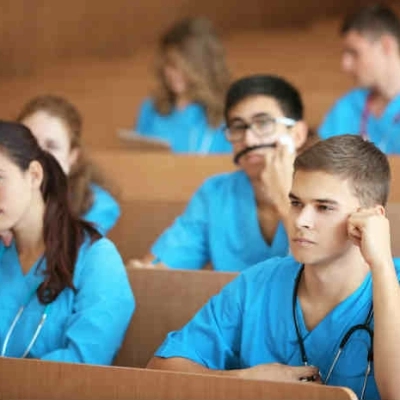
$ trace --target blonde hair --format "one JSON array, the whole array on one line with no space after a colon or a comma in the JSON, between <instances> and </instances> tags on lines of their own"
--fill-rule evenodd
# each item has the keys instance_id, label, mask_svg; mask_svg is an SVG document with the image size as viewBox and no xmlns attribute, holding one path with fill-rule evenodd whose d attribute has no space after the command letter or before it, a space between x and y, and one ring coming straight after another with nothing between
<instances>
[{"instance_id":1,"label":"blonde hair","mask_svg":"<svg viewBox=\"0 0 400 400\"><path fill-rule=\"evenodd\" d=\"M97 184L105 188L106 182L101 172L97 166L90 161L82 148L81 138L82 126L82 119L81 115L74 105L69 102L65 98L53 95L43 95L34 98L24 105L17 118L17 122L23 122L24 119L40 111L44 112L51 116L59 119L68 131L71 149L79 149L78 157L71 170L68 176L69 192L71 208L75 215L80 216L87 212L93 204L93 194L89 184L93 183ZM111 191L108 187L107 190Z\"/></svg>"},{"instance_id":2,"label":"blonde hair","mask_svg":"<svg viewBox=\"0 0 400 400\"><path fill-rule=\"evenodd\" d=\"M213 126L218 126L223 120L223 111L225 95L230 83L230 74L226 64L224 48L215 31L210 20L203 18L187 18L175 24L161 37L159 45L159 58L156 69L159 85L154 94L155 108L162 114L170 114L175 104L175 96L168 87L164 75L162 58L168 50L176 50L182 59L182 68L188 79L188 97L194 102L201 104L205 109L208 123Z\"/></svg>"}]
</instances>

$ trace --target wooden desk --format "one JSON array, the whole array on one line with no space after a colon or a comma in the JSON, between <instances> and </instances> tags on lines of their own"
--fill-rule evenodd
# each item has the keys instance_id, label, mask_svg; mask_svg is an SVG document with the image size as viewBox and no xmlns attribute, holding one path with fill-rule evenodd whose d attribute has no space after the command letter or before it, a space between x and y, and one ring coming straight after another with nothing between
<instances>
[{"instance_id":1,"label":"wooden desk","mask_svg":"<svg viewBox=\"0 0 400 400\"><path fill-rule=\"evenodd\" d=\"M0 400L11 400L111 400L232 400L340 400L358 400L351 390L345 388L331 387L309 383L283 383L237 379L229 377L210 376L151 370L127 368L93 366L78 364L59 363L22 359L0 358Z\"/></svg>"}]
</instances>

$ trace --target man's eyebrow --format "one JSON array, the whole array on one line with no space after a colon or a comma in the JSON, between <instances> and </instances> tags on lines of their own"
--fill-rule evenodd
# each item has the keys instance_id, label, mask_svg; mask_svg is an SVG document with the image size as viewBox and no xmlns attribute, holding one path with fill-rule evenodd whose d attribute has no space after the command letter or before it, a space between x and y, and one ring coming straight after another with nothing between
<instances>
[{"instance_id":1,"label":"man's eyebrow","mask_svg":"<svg viewBox=\"0 0 400 400\"><path fill-rule=\"evenodd\" d=\"M320 204L325 204L336 205L340 204L336 201L331 199L325 199L321 198L323 199L314 199L313 201ZM290 194L289 192L289 198L292 200L300 200L300 198L296 196L296 195L291 192Z\"/></svg>"},{"instance_id":2,"label":"man's eyebrow","mask_svg":"<svg viewBox=\"0 0 400 400\"><path fill-rule=\"evenodd\" d=\"M272 117L269 113L261 112L256 114L255 114L250 117L250 120L253 120L254 118L267 117ZM246 122L245 119L244 119L240 117L234 117L228 120L229 123L238 122Z\"/></svg>"},{"instance_id":3,"label":"man's eyebrow","mask_svg":"<svg viewBox=\"0 0 400 400\"><path fill-rule=\"evenodd\" d=\"M334 205L338 205L339 203L337 201L330 199L315 199L314 201L318 203L329 204Z\"/></svg>"}]
</instances>

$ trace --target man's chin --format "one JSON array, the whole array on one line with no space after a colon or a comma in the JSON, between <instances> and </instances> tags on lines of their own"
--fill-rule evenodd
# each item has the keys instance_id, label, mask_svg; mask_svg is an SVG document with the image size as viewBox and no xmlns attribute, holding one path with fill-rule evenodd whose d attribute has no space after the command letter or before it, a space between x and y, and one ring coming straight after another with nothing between
<instances>
[{"instance_id":1,"label":"man's chin","mask_svg":"<svg viewBox=\"0 0 400 400\"><path fill-rule=\"evenodd\" d=\"M255 164L243 163L243 165L241 165L241 169L246 173L250 180L260 179L264 166L263 164Z\"/></svg>"}]
</instances>

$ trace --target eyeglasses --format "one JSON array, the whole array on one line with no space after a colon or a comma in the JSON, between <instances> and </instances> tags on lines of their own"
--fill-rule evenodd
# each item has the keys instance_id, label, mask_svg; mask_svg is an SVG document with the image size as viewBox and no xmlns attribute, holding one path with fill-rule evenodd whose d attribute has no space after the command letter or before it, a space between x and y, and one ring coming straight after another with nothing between
<instances>
[{"instance_id":1,"label":"eyeglasses","mask_svg":"<svg viewBox=\"0 0 400 400\"><path fill-rule=\"evenodd\" d=\"M227 140L231 142L235 142L242 141L245 137L247 130L250 129L256 135L261 138L267 137L275 133L277 123L283 124L287 127L293 127L297 122L293 119L285 117L279 117L265 116L255 120L249 124L242 122L233 123L232 125L228 125L224 128L224 132Z\"/></svg>"}]
</instances>

